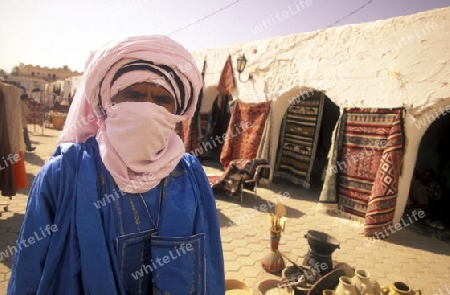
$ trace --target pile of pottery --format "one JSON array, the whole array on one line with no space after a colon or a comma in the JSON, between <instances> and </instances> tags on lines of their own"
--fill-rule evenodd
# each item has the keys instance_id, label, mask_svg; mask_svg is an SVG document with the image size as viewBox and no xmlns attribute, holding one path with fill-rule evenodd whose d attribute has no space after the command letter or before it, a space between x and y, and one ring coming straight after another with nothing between
<instances>
[{"instance_id":1,"label":"pile of pottery","mask_svg":"<svg viewBox=\"0 0 450 295\"><path fill-rule=\"evenodd\" d=\"M378 282L374 279L368 271L362 270L355 270L346 263L340 263L333 265L332 255L335 250L339 248L340 244L335 238L325 233L313 230L309 230L305 236L309 245L309 249L301 266L298 265L288 259L293 265L289 267L285 266L284 258L286 258L278 249L281 233L285 231L286 215L286 209L282 204L277 204L275 208L275 213L267 214L270 226L270 248L261 260L261 265L266 272L277 273L282 271L283 279L279 281L275 280L266 280L259 283L258 287L260 294L266 295L271 294L308 295L421 295L420 290L414 290L402 282L396 282L392 287L380 286Z\"/></svg>"},{"instance_id":2,"label":"pile of pottery","mask_svg":"<svg viewBox=\"0 0 450 295\"><path fill-rule=\"evenodd\" d=\"M292 294L306 295L317 282L321 279L321 275L314 270L309 268L310 267L294 265L285 269L282 274L283 278L278 284L279 288L283 289L292 290Z\"/></svg>"},{"instance_id":3,"label":"pile of pottery","mask_svg":"<svg viewBox=\"0 0 450 295\"><path fill-rule=\"evenodd\" d=\"M339 278L339 283L335 290L323 290L322 295L421 295L421 291L410 288L409 286L402 282L395 282L392 287L384 286L380 286L375 279L371 278L369 273L365 271L361 270L357 270L354 278L344 276Z\"/></svg>"},{"instance_id":4,"label":"pile of pottery","mask_svg":"<svg viewBox=\"0 0 450 295\"><path fill-rule=\"evenodd\" d=\"M305 269L305 266L300 266L288 267L283 273L284 279L278 284L278 288L285 290L292 290L290 294L301 295L421 295L421 291L413 288L402 282L394 282L392 286L380 286L376 279L372 277L368 271L364 270L358 270L354 271L347 263L338 263L331 272L323 276L318 275L313 269L303 275L293 274L292 268L300 268Z\"/></svg>"},{"instance_id":5,"label":"pile of pottery","mask_svg":"<svg viewBox=\"0 0 450 295\"><path fill-rule=\"evenodd\" d=\"M258 290L261 295L421 295L420 291L412 289L404 283L396 282L393 287L380 286L367 270L356 270L344 262L333 264L332 255L340 246L339 241L333 237L320 231L308 230L305 236L310 247L301 266L291 261L280 252L278 248L281 237L286 227L286 209L284 205L277 203L274 212L265 214L269 222L270 248L261 259L261 265L264 270L270 273L277 273L282 272L283 280L269 279L259 282ZM253 295L253 290L243 282L238 280L226 280L226 295ZM291 262L293 266L286 267L284 258Z\"/></svg>"},{"instance_id":6,"label":"pile of pottery","mask_svg":"<svg viewBox=\"0 0 450 295\"><path fill-rule=\"evenodd\" d=\"M346 264L340 264L337 268L333 268L332 257L333 252L339 248L340 244L335 238L325 233L313 230L309 230L305 236L309 245L309 249L301 266L295 265L287 268L283 270L283 279L281 282L281 287L288 287L294 290L294 294L306 295L313 290L323 289L335 287L339 276L350 275L354 276L354 270ZM324 276L329 279L323 280Z\"/></svg>"},{"instance_id":7,"label":"pile of pottery","mask_svg":"<svg viewBox=\"0 0 450 295\"><path fill-rule=\"evenodd\" d=\"M369 272L362 270L357 270L352 277L348 270L350 269L345 270L346 264L342 264L336 269L320 279L312 286L307 285L311 282L307 282L301 287L291 285L286 280L282 281L271 279L262 281L258 285L259 294L266 295L296 295L300 294L305 295L421 295L421 291L410 288L409 286L402 282L396 282L391 286L380 286L376 280L371 277ZM253 291L243 282L236 280L226 280L226 295L253 295ZM338 275L346 272L350 275L337 277Z\"/></svg>"},{"instance_id":8,"label":"pile of pottery","mask_svg":"<svg viewBox=\"0 0 450 295\"><path fill-rule=\"evenodd\" d=\"M355 275L355 270L345 263L339 263L334 268L326 274L322 275L314 269L304 265L300 266L296 265L288 267L283 271L283 279L280 281L279 288L289 288L293 290L292 294L299 295L321 295L324 290L334 290L338 285L340 277L347 277L353 278Z\"/></svg>"},{"instance_id":9,"label":"pile of pottery","mask_svg":"<svg viewBox=\"0 0 450 295\"><path fill-rule=\"evenodd\" d=\"M342 276L340 277L338 286L334 289L334 294L339 295L360 295L367 294L380 295L381 289L380 285L375 279L371 277L370 273L364 270L356 270L354 277ZM333 290L328 290L327 294L333 294Z\"/></svg>"}]
</instances>

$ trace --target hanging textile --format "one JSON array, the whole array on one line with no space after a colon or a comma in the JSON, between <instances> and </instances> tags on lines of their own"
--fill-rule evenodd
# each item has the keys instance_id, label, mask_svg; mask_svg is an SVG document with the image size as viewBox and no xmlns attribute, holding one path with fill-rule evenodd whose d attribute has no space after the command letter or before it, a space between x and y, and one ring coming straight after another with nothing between
<instances>
[{"instance_id":1,"label":"hanging textile","mask_svg":"<svg viewBox=\"0 0 450 295\"><path fill-rule=\"evenodd\" d=\"M221 74L217 89L220 93L220 94L227 95L231 93L231 90L235 88L235 82L232 65L231 60L231 56L229 56L227 60L221 73Z\"/></svg>"},{"instance_id":2,"label":"hanging textile","mask_svg":"<svg viewBox=\"0 0 450 295\"><path fill-rule=\"evenodd\" d=\"M401 173L402 164L405 140L403 119L404 113L404 109L398 109L393 112L388 114L389 118L387 121L391 123L386 140L387 141L381 157L378 170L375 177L374 185L372 189L372 195L369 201L365 218L364 232L366 236L373 236L391 224L394 217L399 184L399 180Z\"/></svg>"},{"instance_id":3,"label":"hanging textile","mask_svg":"<svg viewBox=\"0 0 450 295\"><path fill-rule=\"evenodd\" d=\"M368 109L364 110L358 109L346 110L345 121L343 128L343 138L342 149L336 163L332 168L331 173L337 173L337 192L339 200L339 205L342 210L365 219L364 232L366 236L373 236L391 224L395 213L398 185L404 148L403 109Z\"/></svg>"},{"instance_id":4,"label":"hanging textile","mask_svg":"<svg viewBox=\"0 0 450 295\"><path fill-rule=\"evenodd\" d=\"M280 134L277 157L275 168L274 176L285 178L306 188L310 188L310 180L316 153L319 137L325 99L323 93L315 93L310 97L303 99L297 103L289 106L283 119Z\"/></svg>"},{"instance_id":5,"label":"hanging textile","mask_svg":"<svg viewBox=\"0 0 450 295\"><path fill-rule=\"evenodd\" d=\"M0 82L0 88L2 88L5 98L5 104L7 123L9 134L10 139L11 149L13 153L17 153L25 150L25 145L23 139L21 116L20 92L16 86L6 84Z\"/></svg>"},{"instance_id":6,"label":"hanging textile","mask_svg":"<svg viewBox=\"0 0 450 295\"><path fill-rule=\"evenodd\" d=\"M259 159L264 159L268 162L269 162L270 156L270 145L271 127L272 115L271 117L272 112L269 112L269 114L267 117L266 121L261 138L261 142L258 148L256 158Z\"/></svg>"},{"instance_id":7,"label":"hanging textile","mask_svg":"<svg viewBox=\"0 0 450 295\"><path fill-rule=\"evenodd\" d=\"M8 155L12 155L11 146L9 138L8 126L7 124L5 95L0 87L0 159L8 159ZM15 195L16 188L14 173L12 166L6 162L6 164L2 161L0 161L0 188L3 196L10 196Z\"/></svg>"},{"instance_id":8,"label":"hanging textile","mask_svg":"<svg viewBox=\"0 0 450 295\"><path fill-rule=\"evenodd\" d=\"M226 170L230 161L237 159L256 159L257 154L270 109L270 102L256 103L245 103L239 100L238 99L235 106L231 117L229 123L220 157L220 161Z\"/></svg>"},{"instance_id":9,"label":"hanging textile","mask_svg":"<svg viewBox=\"0 0 450 295\"><path fill-rule=\"evenodd\" d=\"M337 160L339 155L341 154L343 139L344 128L346 120L347 113L343 112L340 116L338 120L337 125L334 131L332 139L331 152L329 160L329 165L332 167L336 167ZM336 204L338 202L337 187L337 169L334 173L332 169L327 169L323 187L319 200L319 202Z\"/></svg>"},{"instance_id":10,"label":"hanging textile","mask_svg":"<svg viewBox=\"0 0 450 295\"><path fill-rule=\"evenodd\" d=\"M1 150L4 161L1 165L2 170L0 182L3 196L12 196L16 195L16 190L28 186L27 176L25 170L24 157L23 153L25 148L21 118L20 92L17 87L0 82L0 89L3 95L3 109L5 113L0 127L3 131L2 138L8 137L1 144L2 148ZM7 146L7 144L9 140L9 152Z\"/></svg>"},{"instance_id":11,"label":"hanging textile","mask_svg":"<svg viewBox=\"0 0 450 295\"><path fill-rule=\"evenodd\" d=\"M196 149L200 143L200 110L202 105L203 93L203 87L199 94L198 100L197 101L196 110L193 116L177 124L176 132L180 137L183 141L185 148L185 152L190 153ZM203 81L206 64L206 61L204 61L203 68L201 75Z\"/></svg>"},{"instance_id":12,"label":"hanging textile","mask_svg":"<svg viewBox=\"0 0 450 295\"><path fill-rule=\"evenodd\" d=\"M206 131L204 134L202 146L203 150L213 157L218 157L223 145L223 140L220 140L227 131L229 121L231 116L230 105L233 101L233 97L231 94L231 90L235 88L235 84L232 65L231 62L231 56L229 56L222 70L217 89L219 93L216 97L213 103L210 115L207 121L207 126Z\"/></svg>"},{"instance_id":13,"label":"hanging textile","mask_svg":"<svg viewBox=\"0 0 450 295\"><path fill-rule=\"evenodd\" d=\"M30 99L26 101L29 111L29 113L27 117L28 124L37 124L35 125L43 126L43 124L45 120L45 108L44 104L43 104L31 99Z\"/></svg>"},{"instance_id":14,"label":"hanging textile","mask_svg":"<svg viewBox=\"0 0 450 295\"><path fill-rule=\"evenodd\" d=\"M179 123L179 125L178 134L183 141L185 148L185 152L189 153L196 149L200 143L199 138L200 134L199 133L199 121L197 121L194 125L192 117L188 119Z\"/></svg>"}]
</instances>

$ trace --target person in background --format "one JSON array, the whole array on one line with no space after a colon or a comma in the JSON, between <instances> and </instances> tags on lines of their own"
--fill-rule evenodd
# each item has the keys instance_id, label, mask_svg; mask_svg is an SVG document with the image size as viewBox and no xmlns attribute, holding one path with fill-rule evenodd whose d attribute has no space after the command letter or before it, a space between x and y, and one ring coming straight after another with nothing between
<instances>
[{"instance_id":1,"label":"person in background","mask_svg":"<svg viewBox=\"0 0 450 295\"><path fill-rule=\"evenodd\" d=\"M29 114L29 109L27 103L29 99L28 95L25 93L20 96L21 102L21 110L22 120L23 132L24 142L26 147L26 151L30 152L35 150L36 148L37 147L32 147L32 144L29 138L28 129L28 122L27 117Z\"/></svg>"},{"instance_id":2,"label":"person in background","mask_svg":"<svg viewBox=\"0 0 450 295\"><path fill-rule=\"evenodd\" d=\"M199 93L202 87L202 79L193 58L185 48L168 37L156 35L131 37L110 42L91 55L86 64L83 83L78 89L69 112L56 152L40 171L33 182L23 223L17 241L30 241L29 237L39 236L40 240L17 251L14 257L7 294L68 294L123 295L172 294L225 294L224 264L218 217L214 196L203 169L196 157L185 153L183 142L174 130L177 123L189 118L194 114Z\"/></svg>"},{"instance_id":3,"label":"person in background","mask_svg":"<svg viewBox=\"0 0 450 295\"><path fill-rule=\"evenodd\" d=\"M437 211L441 197L441 187L437 182L433 180L433 172L431 169L427 169L420 174L415 170L413 179L411 183L410 192L410 196L408 202L408 207L410 210L414 208L420 209L425 211L426 215L426 219L424 221L425 224L431 227L441 229L445 229L441 221L435 220Z\"/></svg>"}]
</instances>

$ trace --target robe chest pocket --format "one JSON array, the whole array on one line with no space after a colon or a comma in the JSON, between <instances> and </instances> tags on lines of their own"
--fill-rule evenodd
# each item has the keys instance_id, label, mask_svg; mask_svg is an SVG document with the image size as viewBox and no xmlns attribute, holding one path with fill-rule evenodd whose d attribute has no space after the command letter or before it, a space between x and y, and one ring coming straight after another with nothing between
<instances>
[{"instance_id":1,"label":"robe chest pocket","mask_svg":"<svg viewBox=\"0 0 450 295\"><path fill-rule=\"evenodd\" d=\"M151 246L151 258L154 269L152 272L153 294L169 295L188 294L197 295L204 294L205 290L205 275L204 234L197 234L197 235L185 237L170 237L156 236L152 237Z\"/></svg>"},{"instance_id":2,"label":"robe chest pocket","mask_svg":"<svg viewBox=\"0 0 450 295\"><path fill-rule=\"evenodd\" d=\"M205 268L204 245L204 234L182 237L173 237L157 236L157 230L151 230L140 233L121 236L117 238L117 245L120 273L127 294L133 295L137 294L141 295L154 294L169 295L188 294L199 295L205 293Z\"/></svg>"}]
</instances>

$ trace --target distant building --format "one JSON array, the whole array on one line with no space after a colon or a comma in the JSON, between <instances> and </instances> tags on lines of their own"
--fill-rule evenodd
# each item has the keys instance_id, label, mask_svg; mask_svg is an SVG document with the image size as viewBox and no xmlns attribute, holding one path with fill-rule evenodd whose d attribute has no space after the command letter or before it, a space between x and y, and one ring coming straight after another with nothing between
<instances>
[{"instance_id":1,"label":"distant building","mask_svg":"<svg viewBox=\"0 0 450 295\"><path fill-rule=\"evenodd\" d=\"M64 81L76 76L80 76L82 73L70 69L66 66L59 68L53 68L30 65L20 64L13 73L4 76L4 80L7 82L13 83L24 88L26 92L30 94L35 99L39 101L43 100L48 101L53 101L48 98L60 95L63 87L59 81ZM49 83L53 84L54 87L48 87Z\"/></svg>"},{"instance_id":2,"label":"distant building","mask_svg":"<svg viewBox=\"0 0 450 295\"><path fill-rule=\"evenodd\" d=\"M42 67L38 65L37 66L20 64L19 68L18 66L17 76L24 77L38 78L42 79L46 81L53 81L81 75L81 73L76 71L71 70L67 67L55 68Z\"/></svg>"}]
</instances>

